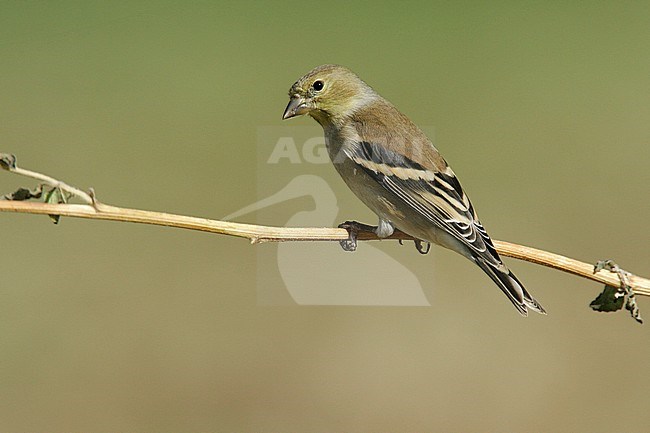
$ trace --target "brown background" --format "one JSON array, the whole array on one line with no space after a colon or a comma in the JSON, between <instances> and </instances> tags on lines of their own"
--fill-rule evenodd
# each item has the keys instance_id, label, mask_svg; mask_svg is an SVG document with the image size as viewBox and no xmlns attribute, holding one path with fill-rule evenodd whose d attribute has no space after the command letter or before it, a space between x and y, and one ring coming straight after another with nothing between
<instances>
[{"instance_id":1,"label":"brown background","mask_svg":"<svg viewBox=\"0 0 650 433\"><path fill-rule=\"evenodd\" d=\"M308 118L281 124L288 86L311 67L330 61L348 65L419 124L434 127L436 142L461 178L492 235L590 261L612 257L630 271L649 276L650 53L650 9L646 2L593 2L579 6L556 2L428 3L421 5L322 2L276 5L253 2L3 2L0 9L0 150L17 154L23 167L48 172L82 188L94 187L103 201L118 205L218 218L257 200L259 177L269 173L257 169L259 127L313 125ZM453 253L438 250L429 258L394 243L382 243L381 249L409 266L420 279L432 308L258 306L257 251L276 245L251 246L244 240L145 226L67 219L54 227L45 217L1 214L0 360L0 431L96 432L135 431L247 431L644 432L650 430L648 325L639 326L625 314L595 314L586 306L602 288L597 284L525 263L507 261L550 313L521 318L481 271ZM327 167L339 199L340 218L373 219ZM283 225L293 213L311 204L297 199L265 216L265 223ZM4 193L31 182L0 172L0 190ZM640 299L641 312L650 318L650 302ZM268 268L269 281L278 282L277 269Z\"/></svg>"}]
</instances>

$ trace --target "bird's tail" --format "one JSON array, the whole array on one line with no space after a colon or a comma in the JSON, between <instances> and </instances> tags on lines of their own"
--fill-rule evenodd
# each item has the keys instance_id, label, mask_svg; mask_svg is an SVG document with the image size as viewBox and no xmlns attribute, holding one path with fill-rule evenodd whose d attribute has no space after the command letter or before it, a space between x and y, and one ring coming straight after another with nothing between
<instances>
[{"instance_id":1,"label":"bird's tail","mask_svg":"<svg viewBox=\"0 0 650 433\"><path fill-rule=\"evenodd\" d=\"M475 257L474 260L481 268L499 287L507 296L523 317L528 315L528 308L542 314L547 314L544 309L526 290L513 273L503 266L503 270L495 267L487 262L481 257Z\"/></svg>"}]
</instances>

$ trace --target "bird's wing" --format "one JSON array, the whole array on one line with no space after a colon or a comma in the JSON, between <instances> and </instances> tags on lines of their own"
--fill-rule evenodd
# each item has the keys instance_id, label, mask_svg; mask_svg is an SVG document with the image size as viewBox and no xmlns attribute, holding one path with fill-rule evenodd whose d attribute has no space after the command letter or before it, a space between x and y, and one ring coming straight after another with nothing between
<instances>
[{"instance_id":1,"label":"bird's wing","mask_svg":"<svg viewBox=\"0 0 650 433\"><path fill-rule=\"evenodd\" d=\"M419 163L404 155L405 152L395 152L388 146L366 140L361 135L360 139L345 149L346 155L362 168L380 185L397 200L396 204L400 202L421 215L439 229L448 233L468 247L474 256L481 258L491 265L499 268L503 266L498 254L489 236L479 221L472 205L452 170L446 164L429 141L416 152L412 151L412 155L418 156L423 163Z\"/></svg>"}]
</instances>

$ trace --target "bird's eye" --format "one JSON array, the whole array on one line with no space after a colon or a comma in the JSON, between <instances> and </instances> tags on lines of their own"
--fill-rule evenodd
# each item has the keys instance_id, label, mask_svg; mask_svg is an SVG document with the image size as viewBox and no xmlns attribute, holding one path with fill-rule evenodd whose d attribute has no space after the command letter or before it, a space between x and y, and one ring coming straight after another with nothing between
<instances>
[{"instance_id":1,"label":"bird's eye","mask_svg":"<svg viewBox=\"0 0 650 433\"><path fill-rule=\"evenodd\" d=\"M324 85L324 83L320 80L318 80L314 82L312 86L315 91L319 91L323 89Z\"/></svg>"}]
</instances>

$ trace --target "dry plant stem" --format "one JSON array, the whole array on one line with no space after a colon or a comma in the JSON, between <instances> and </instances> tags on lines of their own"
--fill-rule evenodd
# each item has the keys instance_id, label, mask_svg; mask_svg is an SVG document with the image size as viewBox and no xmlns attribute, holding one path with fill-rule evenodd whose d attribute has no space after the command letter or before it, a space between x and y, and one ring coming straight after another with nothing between
<instances>
[{"instance_id":1,"label":"dry plant stem","mask_svg":"<svg viewBox=\"0 0 650 433\"><path fill-rule=\"evenodd\" d=\"M46 175L17 167L15 167L8 170L13 173L35 179L53 187L58 188L65 191L87 203L92 205L93 201L90 195L85 192L58 180Z\"/></svg>"},{"instance_id":2,"label":"dry plant stem","mask_svg":"<svg viewBox=\"0 0 650 433\"><path fill-rule=\"evenodd\" d=\"M81 218L131 222L189 229L246 238L252 243L298 241L340 241L348 238L348 231L340 228L290 228L254 225L215 220L171 214L116 207L96 202L92 205L72 204L52 204L18 201L0 201L0 211L9 212L57 215ZM542 250L502 241L493 241L497 250L501 255L546 266L619 288L621 284L617 274L602 270L594 274L593 265ZM629 281L636 295L650 296L650 280L630 274ZM357 240L378 240L373 233L359 232ZM389 239L414 240L413 238L397 230ZM92 200L88 194L84 193Z\"/></svg>"}]
</instances>

